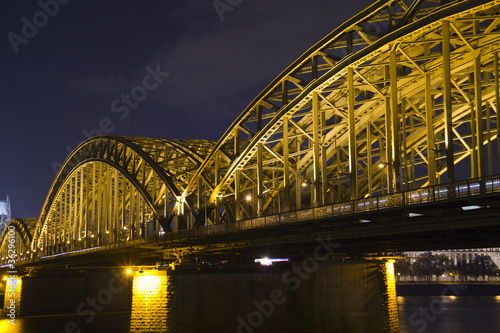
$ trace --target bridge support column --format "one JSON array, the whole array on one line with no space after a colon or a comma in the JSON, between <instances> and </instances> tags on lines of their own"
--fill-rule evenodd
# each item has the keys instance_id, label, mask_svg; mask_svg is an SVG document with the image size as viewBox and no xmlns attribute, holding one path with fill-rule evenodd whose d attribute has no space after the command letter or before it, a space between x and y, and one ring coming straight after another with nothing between
<instances>
[{"instance_id":1,"label":"bridge support column","mask_svg":"<svg viewBox=\"0 0 500 333\"><path fill-rule=\"evenodd\" d=\"M199 269L182 268L162 273L134 276L132 309L131 332L156 331L200 332L207 331L248 333L263 332L399 332L393 263L375 260L322 261L312 256L293 263L268 267L241 268L224 265Z\"/></svg>"},{"instance_id":2,"label":"bridge support column","mask_svg":"<svg viewBox=\"0 0 500 333\"><path fill-rule=\"evenodd\" d=\"M168 296L167 291L168 285L166 271L147 270L138 272L134 275L132 289L132 308L130 333L140 332L162 332L167 330L168 308Z\"/></svg>"}]
</instances>

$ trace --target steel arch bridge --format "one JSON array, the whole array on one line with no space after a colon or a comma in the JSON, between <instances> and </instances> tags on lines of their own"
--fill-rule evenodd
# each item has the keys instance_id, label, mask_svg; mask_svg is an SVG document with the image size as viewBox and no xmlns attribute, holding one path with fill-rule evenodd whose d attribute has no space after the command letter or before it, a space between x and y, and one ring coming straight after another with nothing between
<instances>
[{"instance_id":1,"label":"steel arch bridge","mask_svg":"<svg viewBox=\"0 0 500 333\"><path fill-rule=\"evenodd\" d=\"M500 45L500 1L468 0L457 1L403 0L381 0L374 3L334 30L303 54L263 90L238 117L217 142L201 140L176 140L107 136L89 139L76 148L61 168L49 192L33 235L31 250L54 254L108 244L116 244L175 231L213 225L229 225L237 221L357 199L368 198L500 173L498 134L500 125L497 108L500 103L499 57Z\"/></svg>"},{"instance_id":2,"label":"steel arch bridge","mask_svg":"<svg viewBox=\"0 0 500 333\"><path fill-rule=\"evenodd\" d=\"M36 225L37 219L29 218L14 218L8 222L0 238L0 259L8 263L12 263L31 258L32 254L31 248L32 242L32 233Z\"/></svg>"}]
</instances>

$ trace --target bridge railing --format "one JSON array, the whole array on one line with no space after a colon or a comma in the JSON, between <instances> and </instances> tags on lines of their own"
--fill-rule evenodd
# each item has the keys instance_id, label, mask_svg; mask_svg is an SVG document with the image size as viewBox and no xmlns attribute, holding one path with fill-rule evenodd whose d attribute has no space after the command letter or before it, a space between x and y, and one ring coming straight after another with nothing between
<instances>
[{"instance_id":1,"label":"bridge railing","mask_svg":"<svg viewBox=\"0 0 500 333\"><path fill-rule=\"evenodd\" d=\"M229 233L293 223L351 215L355 214L401 208L446 200L454 200L500 192L500 174L476 179L472 179L431 186L424 188L411 190L344 202L306 209L281 213L272 215L242 220L227 224L221 224L177 231L165 235L163 240L177 240L193 238L199 238L213 235Z\"/></svg>"}]
</instances>

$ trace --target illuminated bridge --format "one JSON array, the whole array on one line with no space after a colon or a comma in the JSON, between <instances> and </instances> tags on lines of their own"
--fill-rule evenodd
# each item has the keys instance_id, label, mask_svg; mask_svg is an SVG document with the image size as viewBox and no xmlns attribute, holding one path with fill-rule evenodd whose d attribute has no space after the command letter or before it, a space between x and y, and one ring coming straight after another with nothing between
<instances>
[{"instance_id":1,"label":"illuminated bridge","mask_svg":"<svg viewBox=\"0 0 500 333\"><path fill-rule=\"evenodd\" d=\"M497 108L500 104L500 1L469 0L457 1L392 1L380 0L363 10L315 44L271 82L240 114L218 141L161 139L111 136L95 137L84 142L71 153L55 178L36 224L14 219L9 224L15 228L26 264L40 264L87 254L121 254L140 253L167 260L188 255L232 253L265 248L286 255L302 253L328 235L339 243L343 252L365 254L415 249L500 246L500 147L498 140L500 121ZM2 237L2 257L7 258L7 237Z\"/></svg>"}]
</instances>

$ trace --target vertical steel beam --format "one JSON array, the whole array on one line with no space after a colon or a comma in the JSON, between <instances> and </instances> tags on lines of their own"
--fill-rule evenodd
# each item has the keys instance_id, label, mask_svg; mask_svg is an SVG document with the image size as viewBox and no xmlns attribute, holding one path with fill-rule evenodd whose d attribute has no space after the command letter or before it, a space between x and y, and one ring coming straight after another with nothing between
<instances>
[{"instance_id":1,"label":"vertical steel beam","mask_svg":"<svg viewBox=\"0 0 500 333\"><path fill-rule=\"evenodd\" d=\"M426 119L427 141L428 175L428 181L431 186L436 184L436 150L434 134L434 102L432 93L431 80L431 74L426 72L425 77L425 99Z\"/></svg>"},{"instance_id":2,"label":"vertical steel beam","mask_svg":"<svg viewBox=\"0 0 500 333\"><path fill-rule=\"evenodd\" d=\"M122 183L121 196L122 200L121 207L121 217L120 228L122 228L126 225L126 205L127 199L126 201L127 194L127 190L126 192L127 186L127 179L124 175L122 178ZM121 229L120 230L121 233Z\"/></svg>"},{"instance_id":3,"label":"vertical steel beam","mask_svg":"<svg viewBox=\"0 0 500 333\"><path fill-rule=\"evenodd\" d=\"M71 224L68 225L67 236L67 240L73 241L71 239L72 230L74 230L76 226L79 222L79 214L82 203L80 193L84 190L79 186L80 180L83 176L83 170L84 166L82 166L75 172L75 177L73 182L74 186L73 194L74 198L73 209L73 216ZM72 242L68 245L71 246Z\"/></svg>"},{"instance_id":4,"label":"vertical steel beam","mask_svg":"<svg viewBox=\"0 0 500 333\"><path fill-rule=\"evenodd\" d=\"M350 177L351 195L351 199L353 200L358 198L357 179L357 152L356 139L355 116L355 94L353 78L353 68L348 66L347 71L348 95L348 121L349 143L349 163Z\"/></svg>"},{"instance_id":5,"label":"vertical steel beam","mask_svg":"<svg viewBox=\"0 0 500 333\"><path fill-rule=\"evenodd\" d=\"M92 228L92 232L93 236L96 232L98 233L100 232L100 228L102 221L103 196L103 189L104 185L103 176L103 168L101 167L106 166L100 163L98 163L98 175L97 196L97 217L96 221L93 222L97 224Z\"/></svg>"},{"instance_id":6,"label":"vertical steel beam","mask_svg":"<svg viewBox=\"0 0 500 333\"><path fill-rule=\"evenodd\" d=\"M479 54L474 58L474 75L475 109L476 135L477 135L477 150L478 176L481 177L485 176L485 167L484 146L483 142L484 142L483 115L481 83L481 58Z\"/></svg>"},{"instance_id":7,"label":"vertical steel beam","mask_svg":"<svg viewBox=\"0 0 500 333\"><path fill-rule=\"evenodd\" d=\"M108 167L107 172L108 177L107 180L107 198L106 202L107 210L107 217L105 223L105 227L102 232L103 238L105 242L105 243L109 242L109 234L111 227L112 223L113 205L113 190L114 172L115 168Z\"/></svg>"},{"instance_id":8,"label":"vertical steel beam","mask_svg":"<svg viewBox=\"0 0 500 333\"><path fill-rule=\"evenodd\" d=\"M323 144L324 142L323 135L324 137L324 131L322 130L320 131L321 145L321 167L320 165L321 173L321 185L322 183L321 190L321 205L326 205L327 203L328 182L327 179L328 174L327 165L327 147ZM326 126L325 112L321 112L321 124L320 122L321 129L324 129Z\"/></svg>"},{"instance_id":9,"label":"vertical steel beam","mask_svg":"<svg viewBox=\"0 0 500 333\"><path fill-rule=\"evenodd\" d=\"M490 108L489 104L486 104L486 120L487 130L486 128L487 134L487 147L488 155L487 153L488 159L488 174L491 175L493 174L493 166L492 153L491 136L492 138L491 129L491 115Z\"/></svg>"},{"instance_id":10,"label":"vertical steel beam","mask_svg":"<svg viewBox=\"0 0 500 333\"><path fill-rule=\"evenodd\" d=\"M450 49L450 25L448 20L442 20L442 45L443 67L443 90L444 106L445 136L446 161L447 169L447 182L450 183L455 181L453 136L453 122L452 111L451 88L451 72Z\"/></svg>"},{"instance_id":11,"label":"vertical steel beam","mask_svg":"<svg viewBox=\"0 0 500 333\"><path fill-rule=\"evenodd\" d=\"M499 117L500 111L500 81L499 74L500 76L499 65L499 59L498 52L494 52L494 77L495 83L494 81L495 92L494 97L495 95L496 118L497 147L498 151L497 153L498 157L498 164L499 168L498 172L500 172L500 143L499 145L500 139L500 115Z\"/></svg>"},{"instance_id":12,"label":"vertical steel beam","mask_svg":"<svg viewBox=\"0 0 500 333\"><path fill-rule=\"evenodd\" d=\"M295 209L298 210L302 208L301 200L302 180L302 176L299 168L300 156L300 135L295 136L295 151L296 155L295 162L296 167L295 174L295 184L296 182L295 191Z\"/></svg>"},{"instance_id":13,"label":"vertical steel beam","mask_svg":"<svg viewBox=\"0 0 500 333\"><path fill-rule=\"evenodd\" d=\"M391 111L391 98L386 96L385 101L386 110L385 115L385 133L386 137L385 152L385 164L384 169L386 173L386 177L387 191L389 193L393 192L393 179L392 181L393 171L392 173L393 164L391 163L392 159L392 135L391 118L392 120ZM381 142L381 148L383 145Z\"/></svg>"},{"instance_id":14,"label":"vertical steel beam","mask_svg":"<svg viewBox=\"0 0 500 333\"><path fill-rule=\"evenodd\" d=\"M235 198L234 196L235 202L235 219L237 220L241 219L241 209L240 204L241 200L240 183L240 172L238 169L235 173ZM240 131L238 125L234 130L234 155L239 157L240 153ZM206 212L206 208L205 206L205 210Z\"/></svg>"},{"instance_id":15,"label":"vertical steel beam","mask_svg":"<svg viewBox=\"0 0 500 333\"><path fill-rule=\"evenodd\" d=\"M220 181L220 151L217 151L215 155L215 187L216 189ZM219 222L220 217L219 202L219 197L218 192L215 199L214 224L218 224ZM183 203L179 202L177 203L180 205Z\"/></svg>"},{"instance_id":16,"label":"vertical steel beam","mask_svg":"<svg viewBox=\"0 0 500 333\"><path fill-rule=\"evenodd\" d=\"M285 211L290 210L290 176L289 153L289 127L288 116L284 116L283 119L283 174L284 200Z\"/></svg>"},{"instance_id":17,"label":"vertical steel beam","mask_svg":"<svg viewBox=\"0 0 500 333\"><path fill-rule=\"evenodd\" d=\"M318 78L317 58L317 56L313 56L311 60L312 68L312 79L314 80Z\"/></svg>"},{"instance_id":18,"label":"vertical steel beam","mask_svg":"<svg viewBox=\"0 0 500 333\"><path fill-rule=\"evenodd\" d=\"M240 221L241 217L241 211L240 204L241 200L240 183L240 170L236 170L235 175L235 219Z\"/></svg>"},{"instance_id":19,"label":"vertical steel beam","mask_svg":"<svg viewBox=\"0 0 500 333\"><path fill-rule=\"evenodd\" d=\"M87 201L85 196L85 202L84 199L84 192L86 196L88 192L87 185L84 178L86 178L88 174L88 166L84 165L81 170L80 181L80 201L78 221L77 225L73 230L73 243L78 238L75 233L77 230L80 235L80 231L83 224L83 217L84 211L88 210L87 209Z\"/></svg>"},{"instance_id":20,"label":"vertical steel beam","mask_svg":"<svg viewBox=\"0 0 500 333\"><path fill-rule=\"evenodd\" d=\"M477 178L477 146L476 127L476 123L475 121L476 117L476 113L475 109L476 105L471 103L470 110L470 119L469 123L470 133L470 148L471 178ZM469 90L470 100L475 100L474 86L474 73L472 72L469 76Z\"/></svg>"},{"instance_id":21,"label":"vertical steel beam","mask_svg":"<svg viewBox=\"0 0 500 333\"><path fill-rule=\"evenodd\" d=\"M282 82L282 104L284 107L287 103L288 105L288 90L287 81L285 78Z\"/></svg>"},{"instance_id":22,"label":"vertical steel beam","mask_svg":"<svg viewBox=\"0 0 500 333\"><path fill-rule=\"evenodd\" d=\"M262 149L263 151L262 143L258 142L257 157L257 184L256 182L257 188L257 216L261 217L263 214L263 160Z\"/></svg>"},{"instance_id":23,"label":"vertical steel beam","mask_svg":"<svg viewBox=\"0 0 500 333\"><path fill-rule=\"evenodd\" d=\"M135 187L131 184L129 192L129 228L128 232L130 239L130 240L134 239L135 215L135 198L136 194L135 191Z\"/></svg>"},{"instance_id":24,"label":"vertical steel beam","mask_svg":"<svg viewBox=\"0 0 500 333\"><path fill-rule=\"evenodd\" d=\"M263 107L260 105L258 106L256 111L257 115L257 132L261 131L263 127L262 111Z\"/></svg>"},{"instance_id":25,"label":"vertical steel beam","mask_svg":"<svg viewBox=\"0 0 500 333\"><path fill-rule=\"evenodd\" d=\"M119 186L120 174L117 169L114 170L115 174L114 176L113 191L113 201L114 199L113 208L113 215L110 233L111 242L113 243L116 242L116 230L118 225L119 213Z\"/></svg>"},{"instance_id":26,"label":"vertical steel beam","mask_svg":"<svg viewBox=\"0 0 500 333\"><path fill-rule=\"evenodd\" d=\"M390 89L391 111L391 138L390 136L392 150L390 163L392 167L392 176L394 183L394 188L397 192L401 191L401 174L400 167L401 169L400 154L401 151L400 146L400 123L398 107L398 98L397 91L398 93L397 80L397 55L395 50L390 50Z\"/></svg>"},{"instance_id":27,"label":"vertical steel beam","mask_svg":"<svg viewBox=\"0 0 500 333\"><path fill-rule=\"evenodd\" d=\"M319 182L320 174L319 141L319 110L318 93L314 90L312 94L312 98L313 136L313 177L312 200L313 206L318 206L320 203L320 186Z\"/></svg>"},{"instance_id":28,"label":"vertical steel beam","mask_svg":"<svg viewBox=\"0 0 500 333\"><path fill-rule=\"evenodd\" d=\"M372 179L373 175L372 166L372 151L371 146L372 148L371 139L372 141L371 134L371 124L369 121L367 124L366 134L367 133L366 137L367 153L367 178L368 194L371 198L372 194L372 188L373 184Z\"/></svg>"}]
</instances>

